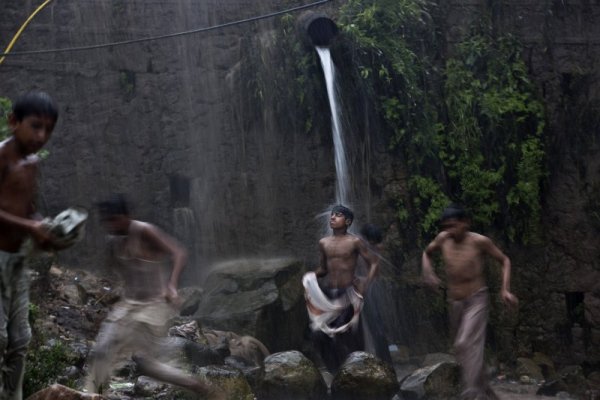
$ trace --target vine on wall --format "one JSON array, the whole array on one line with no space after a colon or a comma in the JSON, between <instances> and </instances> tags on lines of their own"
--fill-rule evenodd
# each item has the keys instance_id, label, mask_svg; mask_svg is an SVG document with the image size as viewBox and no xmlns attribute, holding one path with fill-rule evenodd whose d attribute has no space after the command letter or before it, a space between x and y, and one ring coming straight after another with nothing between
<instances>
[{"instance_id":1,"label":"vine on wall","mask_svg":"<svg viewBox=\"0 0 600 400\"><path fill-rule=\"evenodd\" d=\"M451 201L465 204L472 212L474 225L501 229L510 241L530 243L540 240L541 186L546 173L543 136L545 120L544 109L528 76L526 66L521 56L521 45L515 38L508 35L497 37L491 33L490 23L473 28L471 34L453 49L456 54L445 58L440 56L441 41L434 22L435 4L421 0L351 0L343 7L340 21L355 69L375 101L377 110L389 132L390 151L404 158L409 175L408 193L398 193L396 198L397 216L409 232L416 231L415 238L421 245L435 234L440 211Z\"/></svg>"}]
</instances>

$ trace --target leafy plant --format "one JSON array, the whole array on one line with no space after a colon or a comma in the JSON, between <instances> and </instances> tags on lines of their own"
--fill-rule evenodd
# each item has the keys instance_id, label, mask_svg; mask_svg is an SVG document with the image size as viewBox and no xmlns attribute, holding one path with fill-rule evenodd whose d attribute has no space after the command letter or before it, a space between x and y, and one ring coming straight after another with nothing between
<instances>
[{"instance_id":1,"label":"leafy plant","mask_svg":"<svg viewBox=\"0 0 600 400\"><path fill-rule=\"evenodd\" d=\"M453 56L442 60L435 21L436 4L423 0L351 0L342 8L340 19L353 69L364 86L360 93L367 93L376 103L376 111L389 132L390 152L404 160L409 177L408 192L396 194L397 215L409 232L418 231L415 238L420 246L437 232L437 219L441 211L450 201L463 203L471 209L474 223L479 226L494 227L504 232L509 240L528 243L540 240L541 189L546 173L543 135L545 124L544 108L528 76L526 66L522 59L520 42L508 35L495 36L490 33L488 21L484 20L453 49Z\"/></svg>"},{"instance_id":2,"label":"leafy plant","mask_svg":"<svg viewBox=\"0 0 600 400\"><path fill-rule=\"evenodd\" d=\"M29 351L27 352L23 385L25 398L38 391L41 390L58 381L62 384L71 387L75 387L75 383L73 379L65 379L64 374L67 367L72 366L75 361L75 357L66 345L58 340L49 340L44 332L40 330L35 322L45 317L37 305L30 303L29 308L29 318L32 329L33 338L29 346Z\"/></svg>"},{"instance_id":3,"label":"leafy plant","mask_svg":"<svg viewBox=\"0 0 600 400\"><path fill-rule=\"evenodd\" d=\"M8 124L8 116L12 108L12 104L10 100L4 97L0 97L0 140L2 140L9 136L10 132Z\"/></svg>"}]
</instances>

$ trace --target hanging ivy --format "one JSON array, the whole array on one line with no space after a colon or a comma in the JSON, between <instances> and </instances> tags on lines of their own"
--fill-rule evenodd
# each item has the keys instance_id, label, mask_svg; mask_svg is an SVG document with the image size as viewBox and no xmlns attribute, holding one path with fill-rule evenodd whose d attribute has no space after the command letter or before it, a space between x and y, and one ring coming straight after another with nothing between
<instances>
[{"instance_id":1,"label":"hanging ivy","mask_svg":"<svg viewBox=\"0 0 600 400\"><path fill-rule=\"evenodd\" d=\"M546 174L543 136L545 120L544 108L529 77L521 55L521 43L509 35L494 37L485 21L453 49L453 57L442 59L439 54L440 42L435 24L436 4L421 0L350 0L342 9L340 21L347 40L355 70L375 102L378 113L389 130L390 151L404 158L409 176L408 193L399 193L396 201L399 218L409 232L416 230L419 244L430 239L437 231L437 220L442 209L451 201L463 203L472 210L475 226L493 226L504 232L509 240L530 244L540 239L541 185Z\"/></svg>"}]
</instances>

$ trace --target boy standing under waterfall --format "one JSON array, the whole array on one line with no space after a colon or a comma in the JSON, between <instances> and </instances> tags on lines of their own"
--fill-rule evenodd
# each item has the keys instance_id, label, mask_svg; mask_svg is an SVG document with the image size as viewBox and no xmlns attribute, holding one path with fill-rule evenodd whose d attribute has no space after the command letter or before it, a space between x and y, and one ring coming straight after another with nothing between
<instances>
[{"instance_id":1,"label":"boy standing under waterfall","mask_svg":"<svg viewBox=\"0 0 600 400\"><path fill-rule=\"evenodd\" d=\"M168 351L164 345L168 319L176 314L176 308L180 302L177 291L179 277L187 258L186 250L174 239L163 232L153 225L132 219L129 214L127 203L123 195L114 195L110 200L99 203L101 218L110 234L111 266L114 263L123 279L123 299L115 305L103 323L91 353L91 361L85 390L96 393L109 378L115 363L120 357L131 354L141 373L155 379L180 386L204 395L212 399L222 398L223 394L216 391L208 385L177 369L159 361L162 352Z\"/></svg>"},{"instance_id":2,"label":"boy standing under waterfall","mask_svg":"<svg viewBox=\"0 0 600 400\"><path fill-rule=\"evenodd\" d=\"M335 372L350 353L364 349L364 342L359 324L364 294L377 273L379 258L371 257L364 241L347 232L354 218L351 210L341 205L332 208L329 224L333 232L331 236L324 237L319 242L320 262L316 271L307 273L303 279L307 304L315 346L329 372ZM365 260L368 266L368 274L365 280L360 279L355 275L359 255Z\"/></svg>"},{"instance_id":3,"label":"boy standing under waterfall","mask_svg":"<svg viewBox=\"0 0 600 400\"><path fill-rule=\"evenodd\" d=\"M2 294L0 301L0 398L21 400L22 396L22 386L26 351L31 335L28 319L29 293L29 281L27 271L23 264L24 258L22 246L29 236L40 248L46 248L55 244L56 238L52 235L36 213L34 206L36 195L39 158L36 154L48 141L54 129L58 116L58 109L49 95L43 92L35 91L24 95L15 102L8 118L8 124L12 136L0 143L0 285Z\"/></svg>"},{"instance_id":4,"label":"boy standing under waterfall","mask_svg":"<svg viewBox=\"0 0 600 400\"><path fill-rule=\"evenodd\" d=\"M488 319L488 289L485 283L483 270L484 266L484 256L489 255L502 264L502 285L500 294L504 303L510 306L517 306L518 300L510 291L511 260L487 237L470 231L470 220L463 207L456 205L451 205L444 210L441 217L442 230L426 248L422 256L422 269L424 282L436 290L439 289L441 281L434 272L431 255L436 251L440 251L445 266L451 327L455 335L454 344L456 358L462 368L462 376L464 387L462 399L498 399L489 385L485 370L484 359L485 332Z\"/></svg>"}]
</instances>

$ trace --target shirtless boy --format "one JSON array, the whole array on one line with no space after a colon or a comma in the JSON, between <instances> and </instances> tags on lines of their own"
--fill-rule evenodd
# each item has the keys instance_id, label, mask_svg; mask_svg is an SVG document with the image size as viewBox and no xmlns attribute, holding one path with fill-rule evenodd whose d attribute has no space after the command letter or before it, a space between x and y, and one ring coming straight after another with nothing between
<instances>
[{"instance_id":1,"label":"shirtless boy","mask_svg":"<svg viewBox=\"0 0 600 400\"><path fill-rule=\"evenodd\" d=\"M99 204L101 217L111 236L111 265L118 268L118 272L123 278L123 299L115 305L103 323L92 351L88 378L86 384L86 390L93 393L99 391L109 378L116 361L124 355L131 355L141 373L156 379L183 387L213 399L222 398L223 394L180 370L159 361L162 352L168 351L164 341L167 320L176 314L175 309L180 302L177 291L178 282L187 258L187 252L177 241L153 225L131 218L124 196L115 194L111 199Z\"/></svg>"},{"instance_id":2,"label":"shirtless boy","mask_svg":"<svg viewBox=\"0 0 600 400\"><path fill-rule=\"evenodd\" d=\"M362 299L365 292L377 273L379 257L371 257L364 241L358 237L347 232L353 220L353 212L342 205L337 205L332 210L329 223L334 234L323 238L319 241L320 262L315 274L319 282L319 287L329 300L346 299L348 307L334 319L328 323L326 328L334 328L346 325L354 318L359 323L359 314L362 307ZM320 354L326 366L331 372L335 372L348 355L354 351L363 350L364 345L360 327L350 323L348 330L326 334L322 331L315 332L314 339ZM368 266L368 274L366 280L359 279L355 273L359 255L363 257ZM312 305L308 302L309 312Z\"/></svg>"},{"instance_id":3,"label":"shirtless boy","mask_svg":"<svg viewBox=\"0 0 600 400\"><path fill-rule=\"evenodd\" d=\"M30 236L39 247L45 247L53 244L54 239L41 222L41 217L37 216L34 207L36 196L39 158L35 155L48 141L54 129L58 116L58 110L51 98L44 92L29 92L16 101L8 118L8 125L13 135L0 143L0 285L3 289L0 304L0 367L1 372L0 385L0 399L21 399L25 355L31 336L28 320L29 284L27 273L23 265L24 256L20 250L25 240Z\"/></svg>"},{"instance_id":4,"label":"shirtless boy","mask_svg":"<svg viewBox=\"0 0 600 400\"><path fill-rule=\"evenodd\" d=\"M497 399L489 384L485 371L484 360L485 335L488 316L488 291L483 274L484 256L489 255L502 264L502 285L500 294L503 302L510 306L517 306L518 300L510 291L510 279L511 261L488 237L469 231L470 221L465 210L461 206L453 205L444 210L441 219L442 232L427 246L422 256L422 270L425 283L437 290L441 282L435 273L432 264L432 253L440 250L446 271L450 320L455 335L454 344L456 358L462 368L462 376L464 387L462 399Z\"/></svg>"}]
</instances>

